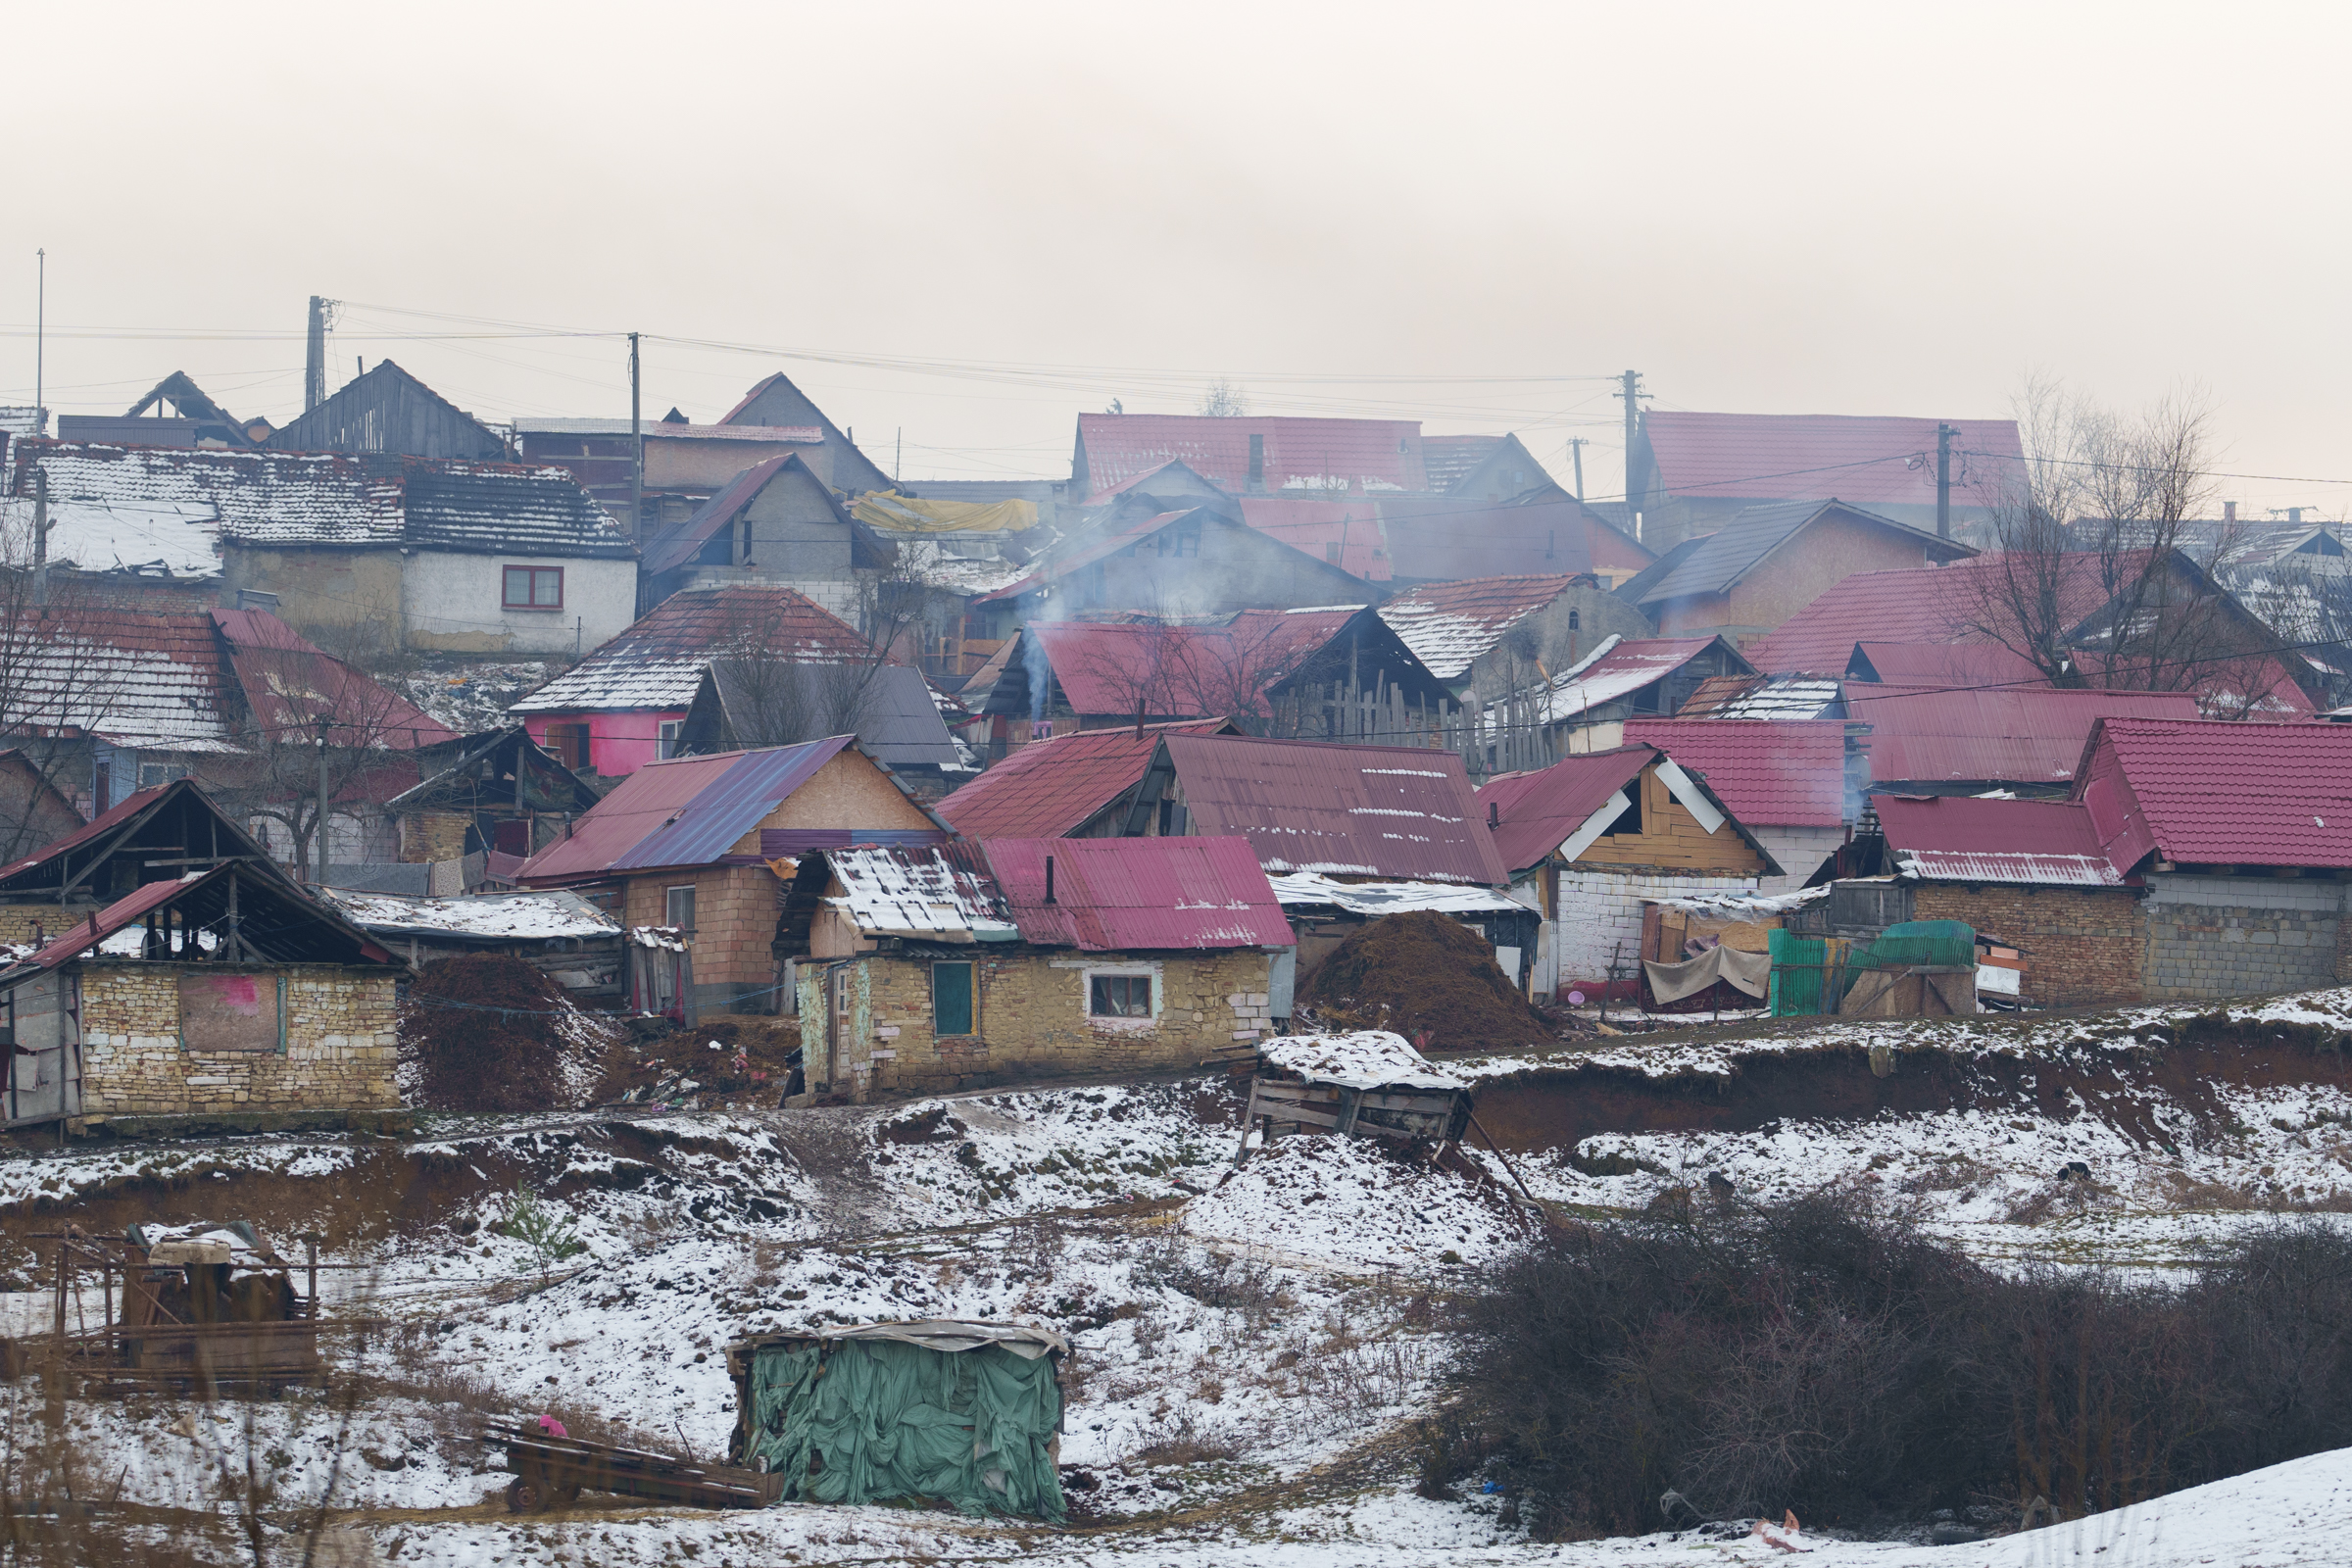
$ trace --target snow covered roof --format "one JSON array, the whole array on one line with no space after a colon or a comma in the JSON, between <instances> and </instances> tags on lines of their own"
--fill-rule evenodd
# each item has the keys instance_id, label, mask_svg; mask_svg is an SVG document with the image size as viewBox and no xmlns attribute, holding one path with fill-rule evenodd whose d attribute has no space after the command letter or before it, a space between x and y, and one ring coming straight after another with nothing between
<instances>
[{"instance_id":1,"label":"snow covered roof","mask_svg":"<svg viewBox=\"0 0 2352 1568\"><path fill-rule=\"evenodd\" d=\"M35 469L46 476L51 508L68 507L79 536L72 559L87 569L102 569L111 554L129 566L164 559L206 564L216 540L255 545L380 546L466 552L627 558L635 547L565 468L381 454L364 455L132 447L74 442L36 442L18 447L9 490L20 502L32 495Z\"/></svg>"},{"instance_id":2,"label":"snow covered roof","mask_svg":"<svg viewBox=\"0 0 2352 1568\"><path fill-rule=\"evenodd\" d=\"M1372 1030L1330 1036L1284 1036L1261 1043L1258 1054L1262 1063L1312 1082L1364 1090L1391 1088L1467 1089L1466 1082L1438 1070L1404 1038L1392 1032Z\"/></svg>"},{"instance_id":3,"label":"snow covered roof","mask_svg":"<svg viewBox=\"0 0 2352 1568\"><path fill-rule=\"evenodd\" d=\"M1453 914L1524 911L1527 906L1488 888L1413 881L1383 881L1344 883L1311 871L1268 876L1277 899L1286 908L1327 906L1375 917L1410 909Z\"/></svg>"},{"instance_id":4,"label":"snow covered roof","mask_svg":"<svg viewBox=\"0 0 2352 1568\"><path fill-rule=\"evenodd\" d=\"M1796 721L1842 716L1843 682L1837 677L1807 674L1715 676L1700 684L1675 717L1686 718Z\"/></svg>"},{"instance_id":5,"label":"snow covered roof","mask_svg":"<svg viewBox=\"0 0 2352 1568\"><path fill-rule=\"evenodd\" d=\"M1381 616L1440 679L1452 680L1464 673L1475 661L1496 645L1510 627L1552 603L1575 582L1574 575L1566 574L1482 577L1431 584L1402 592L1380 606Z\"/></svg>"},{"instance_id":6,"label":"snow covered roof","mask_svg":"<svg viewBox=\"0 0 2352 1568\"><path fill-rule=\"evenodd\" d=\"M558 890L446 898L414 898L326 888L321 893L356 925L376 935L426 935L492 942L618 937L621 924L573 892Z\"/></svg>"},{"instance_id":7,"label":"snow covered roof","mask_svg":"<svg viewBox=\"0 0 2352 1568\"><path fill-rule=\"evenodd\" d=\"M797 591L784 587L743 586L676 593L591 653L580 663L511 707L511 712L527 713L686 709L694 702L705 670L725 651L754 640L764 655L785 660L824 662L871 658L869 646L851 627Z\"/></svg>"},{"instance_id":8,"label":"snow covered roof","mask_svg":"<svg viewBox=\"0 0 2352 1568\"><path fill-rule=\"evenodd\" d=\"M183 577L216 577L220 573L219 524L215 509L206 502L128 499L114 502L53 499L48 508L50 563L90 571L124 571ZM35 502L24 496L0 497L0 531L11 537L30 538Z\"/></svg>"},{"instance_id":9,"label":"snow covered roof","mask_svg":"<svg viewBox=\"0 0 2352 1568\"><path fill-rule=\"evenodd\" d=\"M1668 676L1707 651L1719 639L1712 637L1625 640L1613 633L1584 659L1552 680L1545 700L1544 722L1571 721L1592 709L1623 699Z\"/></svg>"},{"instance_id":10,"label":"snow covered roof","mask_svg":"<svg viewBox=\"0 0 2352 1568\"><path fill-rule=\"evenodd\" d=\"M959 863L941 848L852 848L824 852L826 861L844 892L826 902L849 919L861 935L961 943L1016 940L1020 932L1006 916L993 880Z\"/></svg>"}]
</instances>

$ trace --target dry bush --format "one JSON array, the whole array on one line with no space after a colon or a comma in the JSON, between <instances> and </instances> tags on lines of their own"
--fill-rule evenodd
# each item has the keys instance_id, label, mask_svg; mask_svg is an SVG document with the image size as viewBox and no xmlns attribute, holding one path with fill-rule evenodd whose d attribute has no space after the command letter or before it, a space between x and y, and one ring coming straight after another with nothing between
<instances>
[{"instance_id":1,"label":"dry bush","mask_svg":"<svg viewBox=\"0 0 2352 1568\"><path fill-rule=\"evenodd\" d=\"M1658 1529L1658 1496L1673 1488L1715 1518L1792 1509L1822 1523L1914 1520L1993 1497L2046 1497L2068 1518L2352 1443L2352 1239L2318 1221L2272 1221L2208 1261L2185 1288L2058 1268L1996 1276L1849 1190L1828 1191L1771 1205L1684 1208L1553 1238L1518 1257L1461 1308L1465 1446L1497 1454L1525 1516L1544 1531Z\"/></svg>"},{"instance_id":2,"label":"dry bush","mask_svg":"<svg viewBox=\"0 0 2352 1568\"><path fill-rule=\"evenodd\" d=\"M1236 1458L1240 1452L1239 1445L1228 1435L1200 1427L1188 1412L1163 1426L1151 1443L1136 1450L1127 1462L1156 1468L1180 1467L1198 1463Z\"/></svg>"}]
</instances>

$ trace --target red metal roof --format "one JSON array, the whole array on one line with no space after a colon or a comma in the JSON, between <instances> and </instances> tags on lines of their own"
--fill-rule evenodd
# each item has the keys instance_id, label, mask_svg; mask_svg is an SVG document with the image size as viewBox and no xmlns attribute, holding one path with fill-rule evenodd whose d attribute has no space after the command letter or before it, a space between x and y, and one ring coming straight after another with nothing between
<instances>
[{"instance_id":1,"label":"red metal roof","mask_svg":"<svg viewBox=\"0 0 2352 1568\"><path fill-rule=\"evenodd\" d=\"M1164 739L1197 832L1209 836L1238 835L1249 838L1262 866L1271 871L1314 870L1327 873L1498 885L1507 880L1458 755L1440 751L1171 733Z\"/></svg>"},{"instance_id":2,"label":"red metal roof","mask_svg":"<svg viewBox=\"0 0 2352 1568\"><path fill-rule=\"evenodd\" d=\"M854 736L837 736L801 745L662 760L640 767L573 824L572 834L526 860L516 878L534 886L586 876L715 863L831 758L856 745ZM872 826L843 821L842 827Z\"/></svg>"},{"instance_id":3,"label":"red metal roof","mask_svg":"<svg viewBox=\"0 0 2352 1568\"><path fill-rule=\"evenodd\" d=\"M1363 494L1387 490L1423 491L1429 488L1422 463L1419 421L1274 416L1220 416L1101 414L1078 416L1077 444L1089 498L1168 462L1178 461L1236 495L1250 488L1251 436L1261 438L1261 491L1312 495Z\"/></svg>"},{"instance_id":4,"label":"red metal roof","mask_svg":"<svg viewBox=\"0 0 2352 1568\"><path fill-rule=\"evenodd\" d=\"M0 881L16 876L44 860L77 847L107 837L122 824L160 799L172 788L196 789L195 785L182 778L172 784L139 790L80 828L37 849L27 856L0 868Z\"/></svg>"},{"instance_id":5,"label":"red metal roof","mask_svg":"<svg viewBox=\"0 0 2352 1568\"><path fill-rule=\"evenodd\" d=\"M2151 847L2172 862L2352 868L2352 724L2104 719L2094 733L2074 797L2087 806L2100 842L2119 869L2132 870Z\"/></svg>"},{"instance_id":6,"label":"red metal roof","mask_svg":"<svg viewBox=\"0 0 2352 1568\"><path fill-rule=\"evenodd\" d=\"M1149 838L989 840L979 845L1012 919L1027 942L1092 951L1188 950L1292 946L1296 941L1250 842L1235 837L1152 837ZM1044 903L1048 858L1054 863L1054 903Z\"/></svg>"},{"instance_id":7,"label":"red metal roof","mask_svg":"<svg viewBox=\"0 0 2352 1568\"><path fill-rule=\"evenodd\" d=\"M2001 600L2002 559L1995 555L1940 566L1854 573L1838 582L1766 636L1744 645L1742 651L1764 673L1840 673L1847 667L1857 642L1941 644L1989 641L1972 626ZM2054 577L2063 620L2071 627L2096 612L2112 595L2101 579L2098 557L2087 553L2061 557L2065 569Z\"/></svg>"},{"instance_id":8,"label":"red metal roof","mask_svg":"<svg viewBox=\"0 0 2352 1568\"><path fill-rule=\"evenodd\" d=\"M1377 504L1365 499L1332 500L1280 497L1243 497L1238 503L1245 521L1253 529L1368 581L1386 582L1394 575Z\"/></svg>"},{"instance_id":9,"label":"red metal roof","mask_svg":"<svg viewBox=\"0 0 2352 1568\"><path fill-rule=\"evenodd\" d=\"M1024 628L1044 649L1054 677L1074 713L1099 714L1131 713L1141 699L1148 714L1190 717L1267 710L1259 694L1297 671L1341 634L1363 610L1363 606L1237 613L1223 626L1171 626L1149 623L1031 622Z\"/></svg>"},{"instance_id":10,"label":"red metal roof","mask_svg":"<svg viewBox=\"0 0 2352 1568\"><path fill-rule=\"evenodd\" d=\"M1164 733L1213 733L1227 723L1220 717L1147 726L1140 738L1132 725L1074 732L1028 744L939 803L935 810L960 833L971 838L1050 838L1068 832L1140 781Z\"/></svg>"},{"instance_id":11,"label":"red metal roof","mask_svg":"<svg viewBox=\"0 0 2352 1568\"><path fill-rule=\"evenodd\" d=\"M223 878L235 878L248 894L242 934L264 953L275 949L287 955L283 961L300 961L306 936L324 926L352 942L358 958L387 964L400 961L339 911L318 903L276 874L230 862L198 874L145 883L119 901L67 928L23 961L48 970L57 968L144 918L148 913L205 889Z\"/></svg>"},{"instance_id":12,"label":"red metal roof","mask_svg":"<svg viewBox=\"0 0 2352 1568\"><path fill-rule=\"evenodd\" d=\"M2020 687L1988 690L1913 689L1853 682L1845 687L1848 718L1873 726L1866 741L1871 776L1878 783L1983 781L2049 784L2071 779L2094 723L2105 717L2195 720L2199 713L2193 694Z\"/></svg>"},{"instance_id":13,"label":"red metal roof","mask_svg":"<svg viewBox=\"0 0 2352 1568\"><path fill-rule=\"evenodd\" d=\"M1996 643L1908 643L1863 640L1857 643L1843 670L1851 678L1892 685L1920 687L1986 686L2048 687L2046 676L2031 661Z\"/></svg>"},{"instance_id":14,"label":"red metal roof","mask_svg":"<svg viewBox=\"0 0 2352 1568\"><path fill-rule=\"evenodd\" d=\"M1752 828L1783 826L1839 826L1844 819L1844 723L1838 720L1636 719L1628 720L1623 736L1628 744L1642 743L1658 748L1687 771L1699 776L1740 821Z\"/></svg>"},{"instance_id":15,"label":"red metal roof","mask_svg":"<svg viewBox=\"0 0 2352 1568\"><path fill-rule=\"evenodd\" d=\"M1890 851L1907 873L1929 879L2070 886L2121 886L2125 879L2107 857L2086 808L2076 802L1874 795L1871 799Z\"/></svg>"},{"instance_id":16,"label":"red metal roof","mask_svg":"<svg viewBox=\"0 0 2352 1568\"><path fill-rule=\"evenodd\" d=\"M1665 490L1674 496L1759 500L1820 500L1835 496L1859 505L1936 505L1936 418L1747 415L1652 411L1643 415L1642 426ZM1983 507L2024 460L2016 422L2004 419L1949 420L1955 426L1953 481L1957 505Z\"/></svg>"},{"instance_id":17,"label":"red metal roof","mask_svg":"<svg viewBox=\"0 0 2352 1568\"><path fill-rule=\"evenodd\" d=\"M1498 855L1514 872L1540 864L1620 790L1635 780L1658 754L1647 745L1630 745L1609 751L1569 757L1543 769L1498 776L1477 791L1477 805L1488 816Z\"/></svg>"},{"instance_id":18,"label":"red metal roof","mask_svg":"<svg viewBox=\"0 0 2352 1568\"><path fill-rule=\"evenodd\" d=\"M1131 547L1199 508L1140 515L1053 557L1037 570L1004 587L977 597L975 603L1015 599Z\"/></svg>"}]
</instances>

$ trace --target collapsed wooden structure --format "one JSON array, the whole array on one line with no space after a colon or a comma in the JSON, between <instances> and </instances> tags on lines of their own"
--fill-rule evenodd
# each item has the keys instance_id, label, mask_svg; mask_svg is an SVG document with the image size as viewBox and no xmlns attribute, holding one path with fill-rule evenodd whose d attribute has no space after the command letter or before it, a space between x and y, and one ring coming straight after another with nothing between
<instances>
[{"instance_id":1,"label":"collapsed wooden structure","mask_svg":"<svg viewBox=\"0 0 2352 1568\"><path fill-rule=\"evenodd\" d=\"M494 1423L484 1427L481 1442L505 1449L504 1466L514 1475L503 1494L511 1512L533 1513L573 1503L582 1491L605 1492L651 1501L709 1508L760 1508L781 1497L786 1477L724 1466L702 1466L674 1456L561 1436L538 1428Z\"/></svg>"},{"instance_id":2,"label":"collapsed wooden structure","mask_svg":"<svg viewBox=\"0 0 2352 1568\"><path fill-rule=\"evenodd\" d=\"M1268 1143L1280 1133L1313 1130L1408 1142L1458 1143L1472 1125L1471 1091L1467 1083L1437 1071L1403 1037L1385 1031L1362 1031L1337 1036L1286 1036L1263 1043L1257 1051L1237 1165L1246 1157L1250 1131L1262 1126Z\"/></svg>"}]
</instances>

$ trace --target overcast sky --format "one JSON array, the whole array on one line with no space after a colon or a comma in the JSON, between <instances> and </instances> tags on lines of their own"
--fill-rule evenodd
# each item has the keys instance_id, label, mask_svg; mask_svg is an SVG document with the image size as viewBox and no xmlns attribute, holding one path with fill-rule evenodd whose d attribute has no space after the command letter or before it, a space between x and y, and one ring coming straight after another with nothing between
<instances>
[{"instance_id":1,"label":"overcast sky","mask_svg":"<svg viewBox=\"0 0 2352 1568\"><path fill-rule=\"evenodd\" d=\"M712 419L768 370L786 369L887 467L902 430L906 477L1066 476L1076 412L1190 412L1209 379L1230 376L1262 412L1419 416L1431 432L1514 429L1564 478L1568 438L1586 435L1589 494L1617 492L1623 445L1611 374L1637 368L1659 409L1996 416L2035 368L2123 407L2193 382L2218 406L2224 469L2221 495L2344 513L2352 471L2337 353L2345 326L2343 6L1418 5L606 6L14 7L0 122L12 154L0 215L0 402L32 401L35 247L48 250L46 401L59 412L118 413L166 372L183 368L234 413L297 414L306 296L341 299L329 386L387 355L478 415L626 415L625 348L611 336L511 336L512 324L646 334L645 412Z\"/></svg>"}]
</instances>

